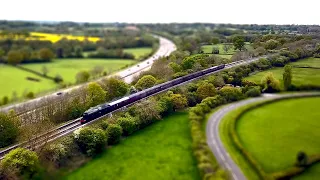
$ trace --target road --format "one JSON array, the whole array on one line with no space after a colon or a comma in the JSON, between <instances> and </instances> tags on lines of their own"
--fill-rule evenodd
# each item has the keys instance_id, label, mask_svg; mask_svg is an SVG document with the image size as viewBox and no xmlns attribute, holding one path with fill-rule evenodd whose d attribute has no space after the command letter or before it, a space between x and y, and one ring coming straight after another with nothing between
<instances>
[{"instance_id":1,"label":"road","mask_svg":"<svg viewBox=\"0 0 320 180\"><path fill-rule=\"evenodd\" d=\"M103 79L108 78L114 76L118 76L122 78L125 82L130 83L133 79L136 76L143 71L150 69L152 64L156 60L160 57L164 57L170 55L174 50L175 52L176 48L175 44L171 41L165 38L155 35L154 36L158 38L159 38L159 48L156 53L147 59L135 65L128 68L124 69L109 76L101 78L95 81L100 81ZM24 109L24 111L30 111L33 109L39 107L37 106L42 106L41 101L42 103L44 99L48 100L52 100L57 98L57 92L51 94L40 97L20 103L9 105L10 106L1 107L0 111L5 112L9 111L11 109L15 109L17 112L19 108ZM87 83L79 85L76 86L58 91L62 93L60 96L67 94L73 90L87 85Z\"/></svg>"},{"instance_id":2,"label":"road","mask_svg":"<svg viewBox=\"0 0 320 180\"><path fill-rule=\"evenodd\" d=\"M206 132L207 142L211 150L216 158L218 162L222 167L230 172L232 179L237 180L245 180L246 178L239 167L237 165L230 156L226 150L220 138L219 131L219 126L222 119L227 114L231 111L236 109L240 107L251 103L270 99L283 98L295 96L305 96L320 95L320 93L299 93L295 94L284 94L280 95L270 94L266 94L261 97L248 99L230 104L219 110L209 117L209 120L206 128Z\"/></svg>"}]
</instances>

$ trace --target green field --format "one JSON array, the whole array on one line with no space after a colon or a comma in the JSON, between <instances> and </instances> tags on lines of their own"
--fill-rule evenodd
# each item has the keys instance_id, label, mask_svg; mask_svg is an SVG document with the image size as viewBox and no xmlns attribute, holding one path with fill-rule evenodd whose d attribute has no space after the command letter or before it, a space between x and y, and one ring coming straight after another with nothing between
<instances>
[{"instance_id":1,"label":"green field","mask_svg":"<svg viewBox=\"0 0 320 180\"><path fill-rule=\"evenodd\" d=\"M301 60L297 62L290 63L293 67L292 72L293 76L292 83L293 84L297 86L302 85L320 85L320 69L314 69L316 68L320 68L320 58L306 58L308 59ZM271 72L272 72L277 79L283 84L282 81L283 68L274 68L269 70L260 72L259 72L244 79L258 83L262 82L261 81L262 77L264 77L266 73ZM298 68L295 66L305 66L314 67L312 68Z\"/></svg>"},{"instance_id":2,"label":"green field","mask_svg":"<svg viewBox=\"0 0 320 180\"><path fill-rule=\"evenodd\" d=\"M136 133L122 141L118 144L108 149L98 157L92 160L80 168L68 175L65 179L74 179L78 180L85 179L100 179L143 180L143 179L150 180L165 180L175 179L178 180L195 180L200 179L196 165L196 161L193 156L191 146L192 142L190 134L188 115L187 113L176 113Z\"/></svg>"},{"instance_id":3,"label":"green field","mask_svg":"<svg viewBox=\"0 0 320 180\"><path fill-rule=\"evenodd\" d=\"M204 45L201 47L204 52L204 53L208 53L211 54L212 52L213 47L218 47L219 49L219 54L217 54L217 56L228 59L231 59L232 55L236 52L238 51L236 50L234 50L233 45L227 53L223 48L223 44L218 44L216 45ZM246 43L245 47L248 49L252 49L251 45L247 43Z\"/></svg>"},{"instance_id":4,"label":"green field","mask_svg":"<svg viewBox=\"0 0 320 180\"><path fill-rule=\"evenodd\" d=\"M42 72L43 65L47 67L49 71L48 75L51 76L55 76L59 73L63 78L65 83L66 82L75 83L76 79L75 78L76 75L79 71L84 70L90 71L91 70L96 66L101 66L105 69L103 70L109 72L117 70L127 65L133 64L135 61L131 60L115 59L56 59L52 62L48 63L26 64L22 66L40 72Z\"/></svg>"},{"instance_id":5,"label":"green field","mask_svg":"<svg viewBox=\"0 0 320 180\"><path fill-rule=\"evenodd\" d=\"M135 59L139 59L139 58L152 52L152 48L150 47L144 47L140 48L128 48L124 49L124 52L131 53L135 56Z\"/></svg>"},{"instance_id":6,"label":"green field","mask_svg":"<svg viewBox=\"0 0 320 180\"><path fill-rule=\"evenodd\" d=\"M47 90L53 89L57 87L57 86L53 81L46 79L40 77L31 73L23 71L14 67L6 65L0 65L0 74L1 78L0 85L0 99L4 96L9 96L10 99L12 97L12 93L15 91L20 98L25 91L31 91L35 93L38 93ZM30 81L25 78L30 77L40 79L40 82L38 82Z\"/></svg>"},{"instance_id":7,"label":"green field","mask_svg":"<svg viewBox=\"0 0 320 180\"><path fill-rule=\"evenodd\" d=\"M128 48L122 49L125 51L123 52L132 53L135 57L135 59L139 59L140 57L148 54L152 52L152 48L150 47L143 47L139 48ZM87 52L83 52L83 55L84 57L88 57L89 54L94 52L95 51L91 51Z\"/></svg>"},{"instance_id":8,"label":"green field","mask_svg":"<svg viewBox=\"0 0 320 180\"><path fill-rule=\"evenodd\" d=\"M244 114L238 121L237 126L237 130L240 139L245 148L249 151L267 173L280 171L293 166L295 162L297 153L300 151L304 151L309 155L320 153L320 120L319 122L320 112L318 106L320 102L320 98L303 98L297 99L283 100L254 109ZM299 177L297 179L308 179L308 177L316 177L319 179L320 170L319 165L317 165Z\"/></svg>"}]
</instances>

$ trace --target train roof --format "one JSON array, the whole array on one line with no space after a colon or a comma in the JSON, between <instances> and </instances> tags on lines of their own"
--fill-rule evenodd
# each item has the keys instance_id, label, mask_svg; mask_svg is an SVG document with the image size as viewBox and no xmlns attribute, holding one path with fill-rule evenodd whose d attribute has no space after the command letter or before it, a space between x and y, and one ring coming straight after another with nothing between
<instances>
[{"instance_id":1,"label":"train roof","mask_svg":"<svg viewBox=\"0 0 320 180\"><path fill-rule=\"evenodd\" d=\"M110 103L108 104L111 106L126 100L130 98L128 97L124 97L122 98L117 100Z\"/></svg>"}]
</instances>

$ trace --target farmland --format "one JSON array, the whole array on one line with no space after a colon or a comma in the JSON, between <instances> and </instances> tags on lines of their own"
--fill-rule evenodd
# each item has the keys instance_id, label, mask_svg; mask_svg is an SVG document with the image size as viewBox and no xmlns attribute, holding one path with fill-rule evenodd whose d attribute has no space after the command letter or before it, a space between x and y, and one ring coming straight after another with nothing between
<instances>
[{"instance_id":1,"label":"farmland","mask_svg":"<svg viewBox=\"0 0 320 180\"><path fill-rule=\"evenodd\" d=\"M188 117L187 113L176 113L136 133L122 141L117 145L110 148L102 154L67 176L66 179L91 179L174 179L195 180L200 179L197 171L195 159L193 157L191 147L191 139L189 131Z\"/></svg>"},{"instance_id":2,"label":"farmland","mask_svg":"<svg viewBox=\"0 0 320 180\"><path fill-rule=\"evenodd\" d=\"M0 95L1 97L5 96L9 96L11 97L13 92L16 92L18 96L21 96L24 92L29 91L27 92L31 91L35 93L39 93L39 92L56 88L56 84L52 81L47 79L42 78L31 73L23 71L19 69L10 66L4 65L0 65L0 76L2 77L0 83ZM36 78L40 80L39 82L31 81L30 81L25 78L30 77Z\"/></svg>"},{"instance_id":3,"label":"farmland","mask_svg":"<svg viewBox=\"0 0 320 180\"><path fill-rule=\"evenodd\" d=\"M236 52L238 51L236 49L235 51L232 44L230 44L231 46L230 50L226 52L223 47L225 45L223 44L218 44L216 45L205 45L201 47L204 53L206 53L211 54L212 52L213 47L215 47L219 49L219 54L216 54L217 56L228 59L231 59L232 55ZM252 47L248 44L246 44L245 47L247 49L252 49Z\"/></svg>"},{"instance_id":4,"label":"farmland","mask_svg":"<svg viewBox=\"0 0 320 180\"><path fill-rule=\"evenodd\" d=\"M152 48L150 47L144 47L140 48L128 48L124 49L124 52L130 53L134 55L136 60L137 59L138 59L152 52Z\"/></svg>"},{"instance_id":5,"label":"farmland","mask_svg":"<svg viewBox=\"0 0 320 180\"><path fill-rule=\"evenodd\" d=\"M49 63L26 64L22 66L39 72L43 72L42 71L43 66L45 66L49 69L48 75L51 76L55 76L59 73L63 78L65 82L74 83L75 83L75 77L78 72L82 70L86 70L88 71L92 70L95 66L101 66L105 69L103 70L109 73L113 71L117 70L127 65L133 64L134 62L133 60L111 59L56 59Z\"/></svg>"},{"instance_id":6,"label":"farmland","mask_svg":"<svg viewBox=\"0 0 320 180\"><path fill-rule=\"evenodd\" d=\"M303 151L310 155L316 154L320 152L320 145L318 139L320 139L320 134L318 130L320 128L320 124L318 120L320 113L317 109L317 106L320 102L320 98L303 98L301 99L297 99L283 100L254 109L246 113L238 120L237 129L240 139L244 146L256 159L261 165L264 170L268 173L284 170L294 165L297 153ZM307 177L315 177L319 178L320 170L319 165L317 165L296 179L307 179Z\"/></svg>"},{"instance_id":7,"label":"farmland","mask_svg":"<svg viewBox=\"0 0 320 180\"><path fill-rule=\"evenodd\" d=\"M316 69L320 66L320 58L306 58L308 59L301 60L297 62L289 63L293 66L292 73L293 76L292 83L293 84L297 86L302 85L319 85L320 83L320 69ZM260 83L262 78L266 74L270 72L283 84L282 81L283 68L274 68L269 70L260 72L257 73L245 78L247 80L252 81L256 83ZM298 68L301 66L309 67L311 68Z\"/></svg>"}]
</instances>

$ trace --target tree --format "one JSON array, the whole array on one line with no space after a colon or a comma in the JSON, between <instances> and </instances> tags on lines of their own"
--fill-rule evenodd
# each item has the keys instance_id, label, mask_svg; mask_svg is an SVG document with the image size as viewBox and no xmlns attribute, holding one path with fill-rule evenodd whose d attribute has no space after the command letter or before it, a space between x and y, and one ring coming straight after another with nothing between
<instances>
[{"instance_id":1,"label":"tree","mask_svg":"<svg viewBox=\"0 0 320 180\"><path fill-rule=\"evenodd\" d=\"M203 83L198 87L196 93L197 91L197 95L201 100L206 98L207 97L214 97L212 96L216 95L216 91L214 86L211 83L205 82Z\"/></svg>"},{"instance_id":2,"label":"tree","mask_svg":"<svg viewBox=\"0 0 320 180\"><path fill-rule=\"evenodd\" d=\"M280 84L278 80L273 76L273 73L268 73L262 78L261 83L263 86L264 84L263 92L270 92L268 93L276 92L280 91Z\"/></svg>"},{"instance_id":3,"label":"tree","mask_svg":"<svg viewBox=\"0 0 320 180\"><path fill-rule=\"evenodd\" d=\"M7 146L14 143L17 137L19 132L18 121L17 119L13 118L14 117L14 113L13 112L9 112L13 115L10 116L6 114L2 113L0 113L0 148Z\"/></svg>"},{"instance_id":4,"label":"tree","mask_svg":"<svg viewBox=\"0 0 320 180\"><path fill-rule=\"evenodd\" d=\"M290 87L292 79L292 67L289 65L285 65L284 70L283 77L284 89L287 90L288 90L289 86Z\"/></svg>"},{"instance_id":5,"label":"tree","mask_svg":"<svg viewBox=\"0 0 320 180\"><path fill-rule=\"evenodd\" d=\"M243 95L241 89L239 88L227 86L225 86L219 90L219 94L226 99L227 102L230 102L239 100L243 98Z\"/></svg>"},{"instance_id":6,"label":"tree","mask_svg":"<svg viewBox=\"0 0 320 180\"><path fill-rule=\"evenodd\" d=\"M27 98L31 99L35 97L34 93L32 91L28 92L25 96Z\"/></svg>"},{"instance_id":7,"label":"tree","mask_svg":"<svg viewBox=\"0 0 320 180\"><path fill-rule=\"evenodd\" d=\"M82 57L82 50L81 46L76 46L75 51L75 56L78 57Z\"/></svg>"},{"instance_id":8,"label":"tree","mask_svg":"<svg viewBox=\"0 0 320 180\"><path fill-rule=\"evenodd\" d=\"M2 99L2 103L3 105L8 104L9 100L8 96L4 96Z\"/></svg>"},{"instance_id":9,"label":"tree","mask_svg":"<svg viewBox=\"0 0 320 180\"><path fill-rule=\"evenodd\" d=\"M268 51L268 49L271 50L277 48L280 44L277 40L271 39L267 41L264 46L266 50L267 49Z\"/></svg>"},{"instance_id":10,"label":"tree","mask_svg":"<svg viewBox=\"0 0 320 180\"><path fill-rule=\"evenodd\" d=\"M211 43L215 45L218 44L219 44L220 40L218 39L220 38L214 37L211 39Z\"/></svg>"},{"instance_id":11,"label":"tree","mask_svg":"<svg viewBox=\"0 0 320 180\"><path fill-rule=\"evenodd\" d=\"M100 129L95 129L86 127L79 130L76 130L74 133L74 138L81 151L88 155L94 155L102 151L107 142L107 137L104 131Z\"/></svg>"},{"instance_id":12,"label":"tree","mask_svg":"<svg viewBox=\"0 0 320 180\"><path fill-rule=\"evenodd\" d=\"M217 47L213 47L212 52L212 54L219 54L219 48Z\"/></svg>"},{"instance_id":13,"label":"tree","mask_svg":"<svg viewBox=\"0 0 320 180\"><path fill-rule=\"evenodd\" d=\"M57 74L54 78L54 82L57 83L63 82L63 79L61 75Z\"/></svg>"},{"instance_id":14,"label":"tree","mask_svg":"<svg viewBox=\"0 0 320 180\"><path fill-rule=\"evenodd\" d=\"M157 120L161 118L160 113L160 109L154 99L148 99L150 100L145 100L140 103L139 103L134 106L133 105L134 111L134 116L139 117L139 121L138 119L140 129L141 128L144 127L149 124L153 122L155 120Z\"/></svg>"},{"instance_id":15,"label":"tree","mask_svg":"<svg viewBox=\"0 0 320 180\"><path fill-rule=\"evenodd\" d=\"M196 62L194 58L190 57L185 57L187 58L184 58L181 64L181 65L184 70L191 69L192 69L192 68Z\"/></svg>"},{"instance_id":16,"label":"tree","mask_svg":"<svg viewBox=\"0 0 320 180\"><path fill-rule=\"evenodd\" d=\"M53 57L54 59L54 54L50 49L46 48L42 48L41 50L40 48L39 55L40 59L47 61L50 61Z\"/></svg>"},{"instance_id":17,"label":"tree","mask_svg":"<svg viewBox=\"0 0 320 180\"><path fill-rule=\"evenodd\" d=\"M172 99L173 106L175 110L183 109L183 108L187 107L188 103L187 99L186 97L181 95L182 94L172 94L171 96L170 94L171 101Z\"/></svg>"},{"instance_id":18,"label":"tree","mask_svg":"<svg viewBox=\"0 0 320 180\"><path fill-rule=\"evenodd\" d=\"M100 85L94 82L91 82L87 87L87 93L86 100L88 107L92 107L97 105L100 104L104 103L106 100L106 96L105 92Z\"/></svg>"},{"instance_id":19,"label":"tree","mask_svg":"<svg viewBox=\"0 0 320 180\"><path fill-rule=\"evenodd\" d=\"M241 36L237 36L233 38L233 44L235 49L239 49L241 51L243 48L245 44L244 38Z\"/></svg>"},{"instance_id":20,"label":"tree","mask_svg":"<svg viewBox=\"0 0 320 180\"><path fill-rule=\"evenodd\" d=\"M9 64L16 65L20 63L21 63L22 59L23 61L23 57L22 54L18 51L14 50L10 50L12 51L9 51L7 56L7 60Z\"/></svg>"},{"instance_id":21,"label":"tree","mask_svg":"<svg viewBox=\"0 0 320 180\"><path fill-rule=\"evenodd\" d=\"M230 52L229 51L232 47L232 45L230 44L223 44L223 48L226 53Z\"/></svg>"},{"instance_id":22,"label":"tree","mask_svg":"<svg viewBox=\"0 0 320 180\"><path fill-rule=\"evenodd\" d=\"M247 97L257 97L261 95L261 90L260 86L252 86L254 87L249 88L247 92L245 93Z\"/></svg>"},{"instance_id":23,"label":"tree","mask_svg":"<svg viewBox=\"0 0 320 180\"><path fill-rule=\"evenodd\" d=\"M101 75L104 69L102 66L95 66L91 71L92 76L96 77Z\"/></svg>"},{"instance_id":24,"label":"tree","mask_svg":"<svg viewBox=\"0 0 320 180\"><path fill-rule=\"evenodd\" d=\"M112 78L108 78L104 80L103 79L102 86L105 91L106 89L106 100L110 101L111 100L118 97L122 97L122 96L126 95L129 89L129 88L128 84L127 84L120 79L118 78L110 77Z\"/></svg>"},{"instance_id":25,"label":"tree","mask_svg":"<svg viewBox=\"0 0 320 180\"><path fill-rule=\"evenodd\" d=\"M42 66L42 72L44 76L48 76L47 75L49 71L47 67L46 66Z\"/></svg>"},{"instance_id":26,"label":"tree","mask_svg":"<svg viewBox=\"0 0 320 180\"><path fill-rule=\"evenodd\" d=\"M122 127L118 124L111 124L107 127L106 132L106 133L108 137L108 143L111 144L115 144L119 142L122 134L123 132Z\"/></svg>"},{"instance_id":27,"label":"tree","mask_svg":"<svg viewBox=\"0 0 320 180\"><path fill-rule=\"evenodd\" d=\"M76 76L76 82L78 83L82 83L87 82L90 76L90 74L86 71L81 71L77 73Z\"/></svg>"},{"instance_id":28,"label":"tree","mask_svg":"<svg viewBox=\"0 0 320 180\"><path fill-rule=\"evenodd\" d=\"M298 151L297 158L297 165L303 167L307 165L308 165L308 158L306 153L301 151L299 153Z\"/></svg>"},{"instance_id":29,"label":"tree","mask_svg":"<svg viewBox=\"0 0 320 180\"><path fill-rule=\"evenodd\" d=\"M2 167L7 171L11 171L12 172L18 176L26 176L29 178L39 171L40 163L39 164L39 159L36 153L27 149L21 148L16 148L8 153L4 158L1 163Z\"/></svg>"},{"instance_id":30,"label":"tree","mask_svg":"<svg viewBox=\"0 0 320 180\"><path fill-rule=\"evenodd\" d=\"M149 88L155 85L157 80L156 79L156 78L151 75L146 75L144 76L140 79L138 81L135 86L137 89L141 90Z\"/></svg>"}]
</instances>

